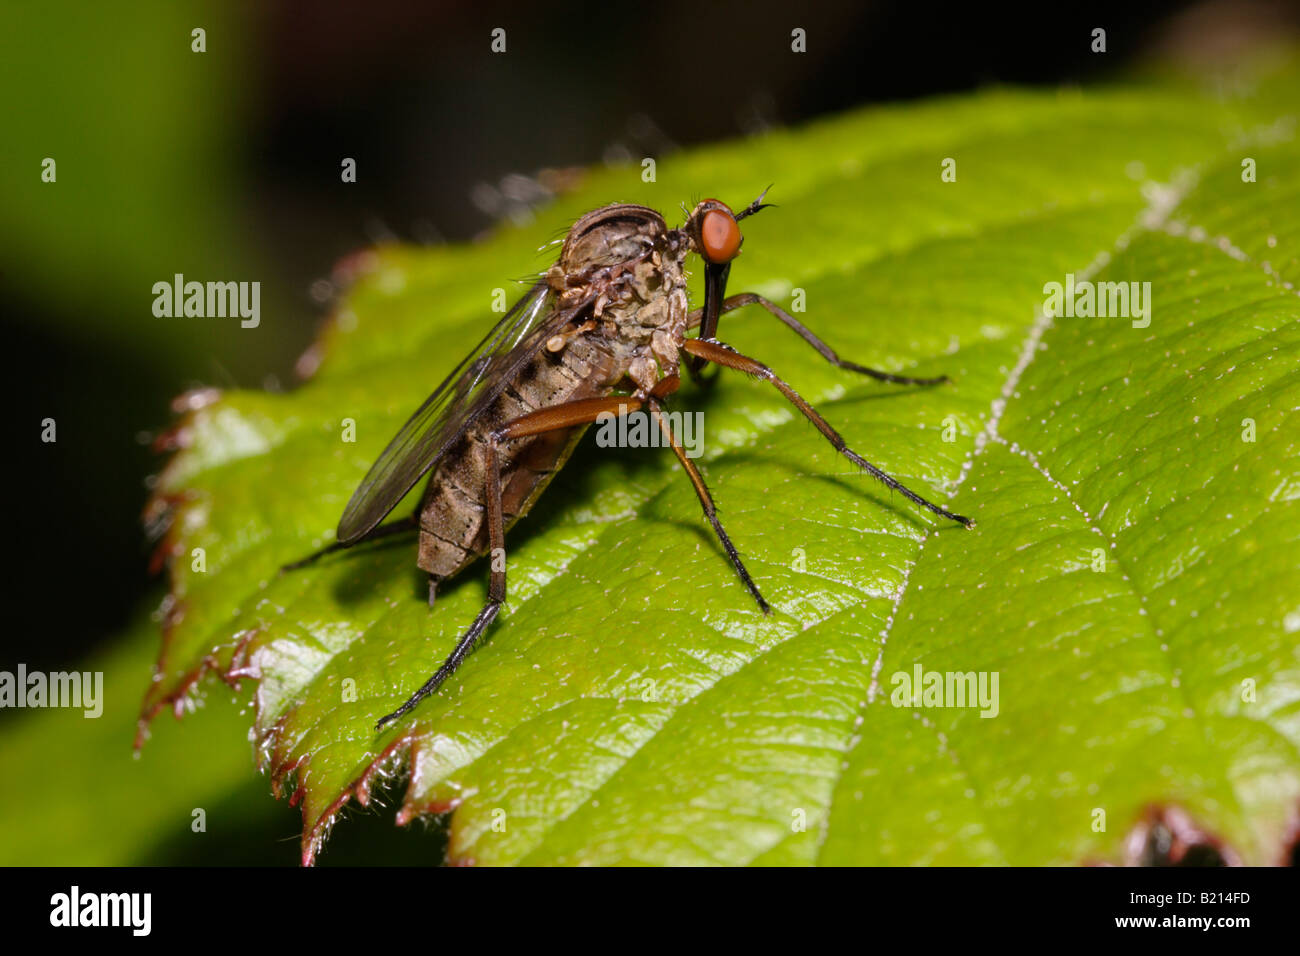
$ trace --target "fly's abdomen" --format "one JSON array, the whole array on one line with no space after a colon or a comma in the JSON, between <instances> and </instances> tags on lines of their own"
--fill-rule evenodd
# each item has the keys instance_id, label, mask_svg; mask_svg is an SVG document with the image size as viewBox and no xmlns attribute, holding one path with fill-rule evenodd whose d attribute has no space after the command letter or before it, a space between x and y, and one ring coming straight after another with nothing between
<instances>
[{"instance_id":1,"label":"fly's abdomen","mask_svg":"<svg viewBox=\"0 0 1300 956\"><path fill-rule=\"evenodd\" d=\"M419 567L440 579L452 576L487 550L485 470L487 441L491 433L525 414L568 402L607 394L616 375L616 359L593 338L582 336L569 343L558 356L542 354L533 360L504 390L484 416L443 457L432 472L420 510ZM503 510L507 528L528 510L567 458L587 427L580 426L504 443L499 449Z\"/></svg>"}]
</instances>

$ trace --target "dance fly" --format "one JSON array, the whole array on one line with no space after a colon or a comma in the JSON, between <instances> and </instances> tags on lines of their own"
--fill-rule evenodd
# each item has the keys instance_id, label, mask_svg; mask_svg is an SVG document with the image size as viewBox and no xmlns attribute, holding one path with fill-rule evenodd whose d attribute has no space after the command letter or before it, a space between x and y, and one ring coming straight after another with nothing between
<instances>
[{"instance_id":1,"label":"dance fly","mask_svg":"<svg viewBox=\"0 0 1300 956\"><path fill-rule=\"evenodd\" d=\"M834 366L895 385L938 385L948 378L909 378L847 362L789 313L756 293L725 295L730 266L744 244L739 222L765 208L764 193L737 214L716 198L699 202L680 228L670 228L659 212L637 204L611 204L584 215L569 230L559 257L411 417L378 458L352 496L339 523L335 543L286 569L301 567L330 552L402 532L418 532L418 566L428 574L431 606L441 585L487 552L493 555L487 602L436 672L397 709L379 720L376 729L405 715L453 674L497 615L506 597L505 533L525 515L566 460L587 427L600 418L644 410L653 418L693 485L704 512L730 563L764 614L771 610L718 518L710 491L662 412L666 398L679 388L682 365L695 378L708 363L740 371L771 384L847 459L922 508L969 528L975 523L923 498L854 452L824 418L768 367L717 339L719 316L744 306L758 305L789 327ZM692 253L704 262L704 303L694 312L688 306L686 261ZM430 475L419 506L413 515L381 524L423 476Z\"/></svg>"}]
</instances>

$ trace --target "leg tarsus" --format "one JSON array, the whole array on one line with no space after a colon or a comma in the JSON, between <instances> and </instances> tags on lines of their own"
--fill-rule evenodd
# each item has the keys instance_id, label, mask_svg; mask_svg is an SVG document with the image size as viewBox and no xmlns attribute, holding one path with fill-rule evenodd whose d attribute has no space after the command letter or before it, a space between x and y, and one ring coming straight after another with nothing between
<instances>
[{"instance_id":1,"label":"leg tarsus","mask_svg":"<svg viewBox=\"0 0 1300 956\"><path fill-rule=\"evenodd\" d=\"M376 731L380 730L387 724L400 718L413 709L426 697L436 692L447 678L451 676L469 654L477 640L495 618L501 606L501 602L490 598L471 626L461 638L449 656L432 676L396 710L380 718L375 725Z\"/></svg>"},{"instance_id":2,"label":"leg tarsus","mask_svg":"<svg viewBox=\"0 0 1300 956\"><path fill-rule=\"evenodd\" d=\"M499 565L493 560L487 601L474 621L458 641L454 649L430 678L396 710L379 719L374 727L377 731L411 711L426 697L437 691L444 681L454 673L472 650L477 640L496 617L506 597L506 578L504 561ZM498 549L504 556L504 522L499 460L497 451L500 433L490 435L485 446L485 492L488 526L489 548L494 555ZM431 605L435 595L436 580L430 575L430 597Z\"/></svg>"},{"instance_id":3,"label":"leg tarsus","mask_svg":"<svg viewBox=\"0 0 1300 956\"><path fill-rule=\"evenodd\" d=\"M702 506L706 518L712 526L733 566L744 584L755 599L763 614L771 615L771 607L764 598L740 557L738 552L718 519L715 506L707 486L695 465L687 456L662 413L662 406L656 397L650 397L648 403L657 423L692 482Z\"/></svg>"},{"instance_id":4,"label":"leg tarsus","mask_svg":"<svg viewBox=\"0 0 1300 956\"><path fill-rule=\"evenodd\" d=\"M756 601L763 615L772 615L772 610L744 565L737 550L722 526L716 514L716 509L706 508L705 514L722 544L728 556L739 575L742 581Z\"/></svg>"},{"instance_id":5,"label":"leg tarsus","mask_svg":"<svg viewBox=\"0 0 1300 956\"><path fill-rule=\"evenodd\" d=\"M280 567L280 573L301 569L314 563L326 555L342 550L417 529L417 516L413 515L408 517L377 526L360 540L346 544L336 541L303 558Z\"/></svg>"},{"instance_id":6,"label":"leg tarsus","mask_svg":"<svg viewBox=\"0 0 1300 956\"><path fill-rule=\"evenodd\" d=\"M914 377L898 375L863 366L837 357L829 361L838 368L866 375L877 380L893 384L927 386L946 384L952 381L948 375L943 375L935 377Z\"/></svg>"},{"instance_id":7,"label":"leg tarsus","mask_svg":"<svg viewBox=\"0 0 1300 956\"><path fill-rule=\"evenodd\" d=\"M314 552L301 559L281 566L278 572L282 574L309 566L327 555L344 549L348 546L335 542Z\"/></svg>"}]
</instances>

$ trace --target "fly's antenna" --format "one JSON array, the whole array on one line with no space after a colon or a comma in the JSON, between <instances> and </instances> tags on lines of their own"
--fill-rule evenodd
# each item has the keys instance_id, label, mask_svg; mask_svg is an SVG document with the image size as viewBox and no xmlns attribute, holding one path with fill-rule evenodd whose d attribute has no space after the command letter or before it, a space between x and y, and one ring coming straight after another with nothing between
<instances>
[{"instance_id":1,"label":"fly's antenna","mask_svg":"<svg viewBox=\"0 0 1300 956\"><path fill-rule=\"evenodd\" d=\"M763 200L774 184L769 184L756 199L751 202L746 208L734 216L737 221L747 217L765 208L773 207L774 204L768 204L763 202Z\"/></svg>"}]
</instances>

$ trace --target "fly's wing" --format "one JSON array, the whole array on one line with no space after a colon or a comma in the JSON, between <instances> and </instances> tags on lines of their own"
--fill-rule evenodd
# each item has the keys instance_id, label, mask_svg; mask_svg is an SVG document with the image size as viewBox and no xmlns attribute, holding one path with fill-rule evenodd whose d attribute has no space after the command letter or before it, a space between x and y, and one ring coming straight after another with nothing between
<instances>
[{"instance_id":1,"label":"fly's wing","mask_svg":"<svg viewBox=\"0 0 1300 956\"><path fill-rule=\"evenodd\" d=\"M555 296L544 281L537 281L514 306L424 402L382 452L350 499L336 531L339 544L356 543L377 525L460 436L471 421L494 400L529 358L582 306L557 312L553 307Z\"/></svg>"}]
</instances>

